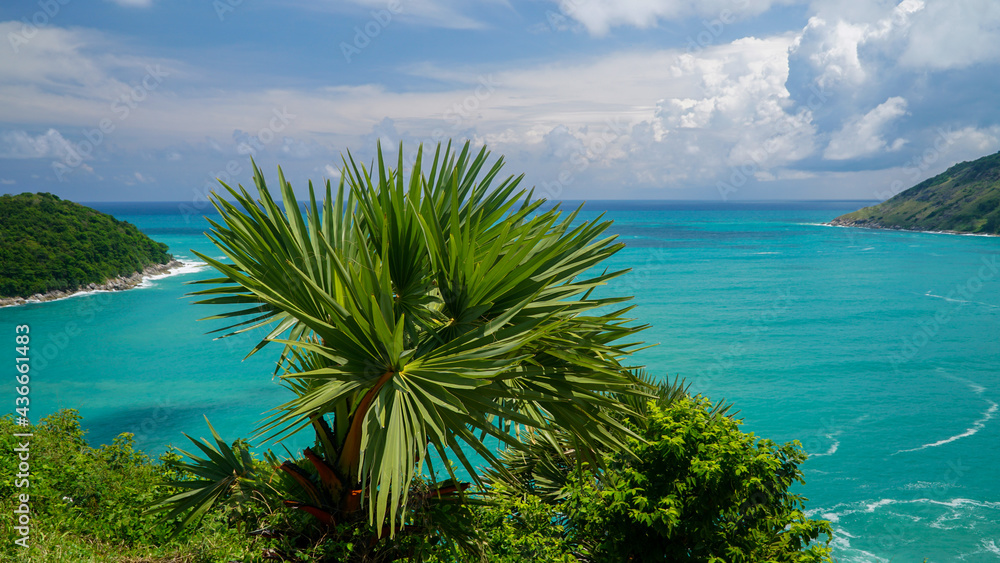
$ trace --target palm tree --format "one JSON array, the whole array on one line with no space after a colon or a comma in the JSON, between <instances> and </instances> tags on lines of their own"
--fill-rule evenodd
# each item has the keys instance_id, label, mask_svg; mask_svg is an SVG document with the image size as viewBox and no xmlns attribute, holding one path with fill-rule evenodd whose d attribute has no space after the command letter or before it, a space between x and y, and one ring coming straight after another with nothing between
<instances>
[{"instance_id":1,"label":"palm tree","mask_svg":"<svg viewBox=\"0 0 1000 563\"><path fill-rule=\"evenodd\" d=\"M310 182L308 203L301 205L279 169L282 206L274 200L255 164L256 201L243 189L225 188L232 202L214 193L212 200L222 219L208 235L229 262L198 254L222 275L202 282L213 286L196 292L203 303L231 308L210 318L232 321L225 337L266 326L269 333L249 354L273 342L283 346L277 372L294 396L259 427L257 435L279 440L309 425L318 439L299 462L267 458L295 484L299 499L288 502L330 526L362 514L381 536L402 530L414 482L427 470L433 484L418 500L462 494L452 461L460 465L475 484L482 485L480 464L504 472L498 450L527 448L520 434L557 428L577 453L624 447L628 432L620 420L631 408L619 397L643 392L623 361L640 344L629 339L645 326L630 325L623 297L597 297L593 290L626 271L597 271L597 265L625 246L604 234L611 221L578 219L579 209L567 214L518 187L521 177L499 180L502 158L487 169L488 152L471 152L468 142L457 152L437 146L430 167L425 169L421 147L407 175L401 145L396 168L387 167L379 145L376 164L363 169L348 152L335 194L328 180L321 204ZM216 444L194 441L206 457L193 457L187 468L201 478L180 485L189 490L166 500L158 507L191 521L220 499L246 497L276 486L261 481L247 452L231 448L213 432Z\"/></svg>"}]
</instances>

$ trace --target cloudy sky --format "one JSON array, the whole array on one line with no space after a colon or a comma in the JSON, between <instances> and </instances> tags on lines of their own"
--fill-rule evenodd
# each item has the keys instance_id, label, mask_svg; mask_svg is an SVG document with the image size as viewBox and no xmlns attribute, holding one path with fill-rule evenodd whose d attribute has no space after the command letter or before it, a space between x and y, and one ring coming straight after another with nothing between
<instances>
[{"instance_id":1,"label":"cloudy sky","mask_svg":"<svg viewBox=\"0 0 1000 563\"><path fill-rule=\"evenodd\" d=\"M247 184L251 155L272 177L280 164L294 185L336 177L346 150L368 163L378 140L407 152L448 139L484 144L547 197L559 199L698 199L702 200L883 199L954 164L1000 150L1000 2L991 0L304 0L39 0L3 2L0 18L0 192L48 191L78 201L184 201L202 197L218 177Z\"/></svg>"}]
</instances>

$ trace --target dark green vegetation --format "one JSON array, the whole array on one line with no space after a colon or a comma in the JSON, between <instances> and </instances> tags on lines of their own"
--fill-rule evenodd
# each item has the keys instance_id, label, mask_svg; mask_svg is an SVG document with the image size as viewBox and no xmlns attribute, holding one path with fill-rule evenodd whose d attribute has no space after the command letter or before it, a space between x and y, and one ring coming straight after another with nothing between
<instances>
[{"instance_id":1,"label":"dark green vegetation","mask_svg":"<svg viewBox=\"0 0 1000 563\"><path fill-rule=\"evenodd\" d=\"M166 245L151 240L131 224L70 201L66 201L47 193L0 196L0 297L24 297L55 290L70 291L91 283L99 284L109 279L141 271L147 266L166 263L170 260Z\"/></svg>"},{"instance_id":2,"label":"dark green vegetation","mask_svg":"<svg viewBox=\"0 0 1000 563\"><path fill-rule=\"evenodd\" d=\"M837 225L929 231L949 231L965 233L1000 234L1000 152L974 161L957 164L938 176L928 179L880 204L838 217L830 223Z\"/></svg>"}]
</instances>

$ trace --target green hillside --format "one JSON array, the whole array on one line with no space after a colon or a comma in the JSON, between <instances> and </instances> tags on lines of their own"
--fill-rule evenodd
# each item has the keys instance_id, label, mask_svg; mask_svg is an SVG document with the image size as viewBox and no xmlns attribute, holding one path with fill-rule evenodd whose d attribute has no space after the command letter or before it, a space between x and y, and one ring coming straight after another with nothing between
<instances>
[{"instance_id":1,"label":"green hillside","mask_svg":"<svg viewBox=\"0 0 1000 563\"><path fill-rule=\"evenodd\" d=\"M143 270L146 266L165 263L171 259L166 245L151 240L132 224L47 193L0 196L0 297L25 297L54 290L72 291L83 285L103 282L109 279Z\"/></svg>"},{"instance_id":2,"label":"green hillside","mask_svg":"<svg viewBox=\"0 0 1000 563\"><path fill-rule=\"evenodd\" d=\"M1000 234L1000 152L974 161L957 164L938 176L928 179L880 204L838 217L831 222L836 225L929 231L950 231L966 233Z\"/></svg>"}]
</instances>

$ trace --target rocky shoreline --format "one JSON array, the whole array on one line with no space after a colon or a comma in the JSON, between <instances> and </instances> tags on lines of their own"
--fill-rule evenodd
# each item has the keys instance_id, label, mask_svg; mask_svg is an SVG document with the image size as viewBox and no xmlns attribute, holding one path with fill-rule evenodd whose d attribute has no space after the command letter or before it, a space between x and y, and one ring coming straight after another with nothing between
<instances>
[{"instance_id":1,"label":"rocky shoreline","mask_svg":"<svg viewBox=\"0 0 1000 563\"><path fill-rule=\"evenodd\" d=\"M148 266L141 271L127 276L120 276L108 280L100 284L92 283L78 288L72 291L55 290L42 294L36 294L29 297L18 297L0 298L0 307L21 305L32 302L45 302L65 298L81 292L92 291L121 291L131 289L142 283L144 279L150 276L165 274L184 265L181 261L174 259L167 263Z\"/></svg>"},{"instance_id":2,"label":"rocky shoreline","mask_svg":"<svg viewBox=\"0 0 1000 563\"><path fill-rule=\"evenodd\" d=\"M923 230L903 227L899 225L893 225L889 226L878 223L865 220L857 221L846 221L838 219L832 220L826 224L830 226L864 228L869 229L902 231L920 233L943 234L950 234L970 236L1000 236L992 233L973 233L960 231L946 230Z\"/></svg>"}]
</instances>

